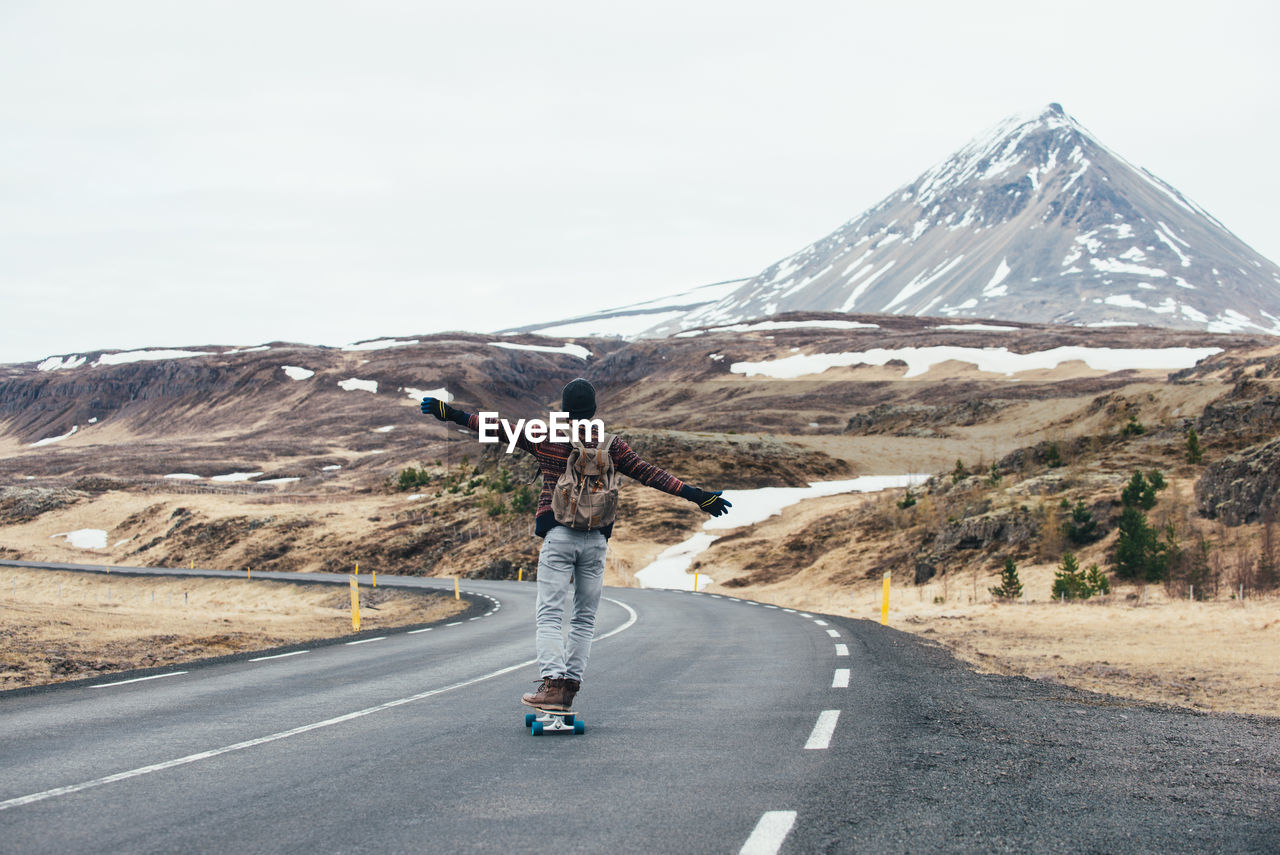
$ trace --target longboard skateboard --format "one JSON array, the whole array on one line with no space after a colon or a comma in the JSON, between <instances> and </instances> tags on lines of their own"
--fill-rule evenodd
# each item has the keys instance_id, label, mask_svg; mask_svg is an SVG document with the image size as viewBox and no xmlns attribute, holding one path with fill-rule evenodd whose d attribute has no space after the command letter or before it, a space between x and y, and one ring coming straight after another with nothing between
<instances>
[{"instance_id":1,"label":"longboard skateboard","mask_svg":"<svg viewBox=\"0 0 1280 855\"><path fill-rule=\"evenodd\" d=\"M585 722L577 717L576 713L572 711L552 710L535 707L537 713L526 713L524 720L525 724L535 736L545 733L564 732L571 732L575 734L584 734L586 727Z\"/></svg>"}]
</instances>

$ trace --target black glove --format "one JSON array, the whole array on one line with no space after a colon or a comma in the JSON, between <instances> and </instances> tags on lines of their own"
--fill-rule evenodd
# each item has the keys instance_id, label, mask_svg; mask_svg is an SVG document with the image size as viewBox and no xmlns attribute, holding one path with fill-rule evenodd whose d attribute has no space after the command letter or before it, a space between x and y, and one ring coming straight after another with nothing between
<instances>
[{"instance_id":1,"label":"black glove","mask_svg":"<svg viewBox=\"0 0 1280 855\"><path fill-rule=\"evenodd\" d=\"M692 488L693 496L689 499L695 502L700 508L716 518L726 513L733 504L722 497L722 491L710 492L696 488Z\"/></svg>"},{"instance_id":2,"label":"black glove","mask_svg":"<svg viewBox=\"0 0 1280 855\"><path fill-rule=\"evenodd\" d=\"M447 420L451 420L453 415L453 408L443 401L433 397L426 397L422 400L420 409L423 414L430 414L442 421Z\"/></svg>"}]
</instances>

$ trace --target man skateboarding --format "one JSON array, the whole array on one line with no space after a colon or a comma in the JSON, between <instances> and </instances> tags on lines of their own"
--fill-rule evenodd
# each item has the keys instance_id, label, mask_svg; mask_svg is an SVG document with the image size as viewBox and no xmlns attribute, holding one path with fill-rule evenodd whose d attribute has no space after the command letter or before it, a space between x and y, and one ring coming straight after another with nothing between
<instances>
[{"instance_id":1,"label":"man skateboarding","mask_svg":"<svg viewBox=\"0 0 1280 855\"><path fill-rule=\"evenodd\" d=\"M510 437L513 446L536 457L543 483L535 515L535 533L543 539L537 570L536 648L542 684L535 692L523 695L522 704L542 709L569 710L580 687L595 630L595 617L602 589L605 557L613 522L612 513L583 516L577 498L566 499L575 489L580 497L584 491L573 483L579 472L601 472L601 479L615 471L661 491L690 500L712 516L722 516L731 505L719 492L708 492L684 483L663 469L643 461L621 437L600 434L566 442L552 436L538 440L518 431ZM587 380L578 377L563 387L561 409L575 422L593 419L596 409L595 389ZM480 433L481 416L459 410L438 399L429 397L422 399L421 411ZM572 604L567 647L562 638L562 624L572 596ZM564 509L567 501L579 511L577 518ZM582 501L584 508L592 499L589 494Z\"/></svg>"}]
</instances>

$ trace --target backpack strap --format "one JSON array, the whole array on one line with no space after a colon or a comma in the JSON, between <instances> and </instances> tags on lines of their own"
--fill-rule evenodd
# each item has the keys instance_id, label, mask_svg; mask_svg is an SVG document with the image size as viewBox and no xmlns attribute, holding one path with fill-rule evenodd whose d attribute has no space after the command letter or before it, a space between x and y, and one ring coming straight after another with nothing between
<instances>
[{"instance_id":1,"label":"backpack strap","mask_svg":"<svg viewBox=\"0 0 1280 855\"><path fill-rule=\"evenodd\" d=\"M603 432L602 437L595 450L596 461L599 469L603 471L606 464L605 460L608 458L611 446L614 439L615 435Z\"/></svg>"}]
</instances>

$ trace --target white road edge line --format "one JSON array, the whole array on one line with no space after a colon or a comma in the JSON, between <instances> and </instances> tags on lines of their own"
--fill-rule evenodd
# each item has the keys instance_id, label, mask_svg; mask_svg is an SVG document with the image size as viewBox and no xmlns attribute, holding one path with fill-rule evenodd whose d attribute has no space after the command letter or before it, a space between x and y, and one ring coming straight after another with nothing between
<instances>
[{"instance_id":1,"label":"white road edge line","mask_svg":"<svg viewBox=\"0 0 1280 855\"><path fill-rule=\"evenodd\" d=\"M749 837L740 850L739 855L776 855L794 825L797 815L796 811L768 811L763 814Z\"/></svg>"},{"instance_id":2,"label":"white road edge line","mask_svg":"<svg viewBox=\"0 0 1280 855\"><path fill-rule=\"evenodd\" d=\"M537 659L531 659L474 678L321 721L265 736L106 776L86 782L52 789L0 802L0 811L74 793L211 758L236 751L258 746L323 728L343 723L451 691L469 686L537 664ZM627 610L629 618L623 625L596 639L598 641L620 633L634 625L639 617L633 608L616 600L605 598Z\"/></svg>"},{"instance_id":3,"label":"white road edge line","mask_svg":"<svg viewBox=\"0 0 1280 855\"><path fill-rule=\"evenodd\" d=\"M804 748L808 750L819 750L828 748L836 727L841 710L827 710L820 713L813 730Z\"/></svg>"},{"instance_id":4,"label":"white road edge line","mask_svg":"<svg viewBox=\"0 0 1280 855\"><path fill-rule=\"evenodd\" d=\"M831 688L848 688L850 680L850 669L836 669L835 671Z\"/></svg>"},{"instance_id":5,"label":"white road edge line","mask_svg":"<svg viewBox=\"0 0 1280 855\"><path fill-rule=\"evenodd\" d=\"M296 651L272 655L254 658L247 660L251 662L259 662L301 655L310 652L306 650L299 650L301 651Z\"/></svg>"},{"instance_id":6,"label":"white road edge line","mask_svg":"<svg viewBox=\"0 0 1280 855\"><path fill-rule=\"evenodd\" d=\"M187 671L176 671L166 673L147 676L106 683L94 684L87 688L102 688L122 685L180 675L188 673Z\"/></svg>"}]
</instances>

